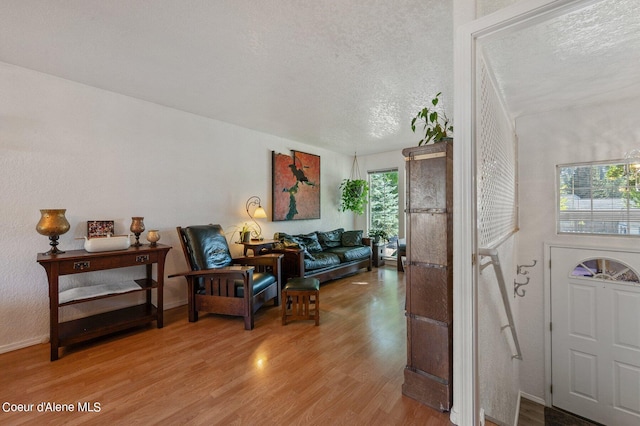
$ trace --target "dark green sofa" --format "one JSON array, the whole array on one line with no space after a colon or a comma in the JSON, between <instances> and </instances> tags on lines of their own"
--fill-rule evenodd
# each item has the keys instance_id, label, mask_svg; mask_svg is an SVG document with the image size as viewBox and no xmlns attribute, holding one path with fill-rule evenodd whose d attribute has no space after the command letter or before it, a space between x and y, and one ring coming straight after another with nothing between
<instances>
[{"instance_id":1,"label":"dark green sofa","mask_svg":"<svg viewBox=\"0 0 640 426\"><path fill-rule=\"evenodd\" d=\"M324 282L356 273L363 268L372 269L372 250L371 239L362 237L363 231L346 231L342 228L324 232L318 231L306 234L291 235L279 232L274 234L274 239L278 241L270 251L274 253L281 253L285 256L282 261L282 275L284 281L294 277L314 277Z\"/></svg>"}]
</instances>

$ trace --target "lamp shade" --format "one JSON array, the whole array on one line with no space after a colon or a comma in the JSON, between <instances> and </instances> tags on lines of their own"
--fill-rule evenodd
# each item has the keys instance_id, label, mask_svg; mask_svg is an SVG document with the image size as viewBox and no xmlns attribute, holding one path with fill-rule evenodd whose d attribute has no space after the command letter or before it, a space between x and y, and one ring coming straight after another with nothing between
<instances>
[{"instance_id":1,"label":"lamp shade","mask_svg":"<svg viewBox=\"0 0 640 426\"><path fill-rule=\"evenodd\" d=\"M262 218L267 218L267 215L263 207L262 206L258 206L252 215L256 218L264 219Z\"/></svg>"}]
</instances>

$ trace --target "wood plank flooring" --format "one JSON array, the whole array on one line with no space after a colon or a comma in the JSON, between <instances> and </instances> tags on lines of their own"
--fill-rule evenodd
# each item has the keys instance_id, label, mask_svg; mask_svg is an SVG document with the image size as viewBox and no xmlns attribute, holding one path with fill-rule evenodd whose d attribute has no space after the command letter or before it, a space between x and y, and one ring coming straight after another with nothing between
<instances>
[{"instance_id":1,"label":"wood plank flooring","mask_svg":"<svg viewBox=\"0 0 640 426\"><path fill-rule=\"evenodd\" d=\"M0 403L34 404L32 412L0 412L0 424L164 424L279 425L288 424L321 425L449 425L449 414L436 411L402 395L403 369L406 364L406 323L404 315L405 289L403 275L390 266L321 285L321 326L315 327L312 321L300 321L281 326L279 308L269 306L258 311L254 331L244 331L242 319L204 314L197 323L188 323L185 306L165 312L165 328L149 326L71 347L62 351L60 360L50 363L48 343L0 355ZM74 408L73 412L37 412L40 402L64 404ZM78 411L78 404L84 404L100 411Z\"/></svg>"},{"instance_id":2,"label":"wood plank flooring","mask_svg":"<svg viewBox=\"0 0 640 426\"><path fill-rule=\"evenodd\" d=\"M518 419L518 426L544 426L545 422L544 410L544 406L536 402L530 400L526 398L521 397L520 402L520 409Z\"/></svg>"}]
</instances>

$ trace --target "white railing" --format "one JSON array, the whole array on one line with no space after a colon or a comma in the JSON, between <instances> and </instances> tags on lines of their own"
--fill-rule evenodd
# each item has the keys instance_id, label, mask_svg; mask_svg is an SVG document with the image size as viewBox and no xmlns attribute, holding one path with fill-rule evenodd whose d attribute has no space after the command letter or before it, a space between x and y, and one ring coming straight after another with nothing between
<instances>
[{"instance_id":1,"label":"white railing","mask_svg":"<svg viewBox=\"0 0 640 426\"><path fill-rule=\"evenodd\" d=\"M516 353L512 355L512 358L522 360L522 355L514 322L508 295L506 285L499 258L497 249L479 248L478 251L479 256L491 258L488 262L482 263L479 265L481 271L490 265L492 265L495 272L498 285L501 295L508 322L501 330L507 328L510 330Z\"/></svg>"}]
</instances>

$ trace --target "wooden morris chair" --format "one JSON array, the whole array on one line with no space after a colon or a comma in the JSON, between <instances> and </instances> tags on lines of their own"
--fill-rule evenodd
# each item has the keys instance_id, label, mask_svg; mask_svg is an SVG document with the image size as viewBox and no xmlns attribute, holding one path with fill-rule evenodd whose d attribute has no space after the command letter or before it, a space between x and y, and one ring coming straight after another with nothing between
<instances>
[{"instance_id":1,"label":"wooden morris chair","mask_svg":"<svg viewBox=\"0 0 640 426\"><path fill-rule=\"evenodd\" d=\"M245 330L254 329L254 313L266 302L274 298L275 307L280 305L281 284L280 271L282 254L272 254L232 259L224 233L220 225L203 225L201 226L177 227L184 255L192 271L169 276L184 276L188 284L188 299L189 321L194 322L198 320L198 312L204 312L244 317Z\"/></svg>"}]
</instances>

